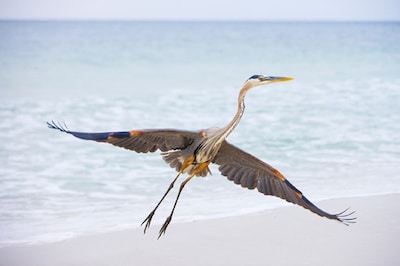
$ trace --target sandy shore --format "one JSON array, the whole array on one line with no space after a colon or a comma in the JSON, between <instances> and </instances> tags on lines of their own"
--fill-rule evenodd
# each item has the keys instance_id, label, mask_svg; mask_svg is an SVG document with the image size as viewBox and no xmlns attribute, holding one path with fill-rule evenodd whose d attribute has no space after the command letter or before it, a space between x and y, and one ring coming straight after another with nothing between
<instances>
[{"instance_id":1,"label":"sandy shore","mask_svg":"<svg viewBox=\"0 0 400 266\"><path fill-rule=\"evenodd\" d=\"M0 265L14 266L79 265L387 265L400 265L400 194L351 198L318 202L320 207L330 211L337 211L348 206L357 211L357 223L349 226L345 226L337 222L321 218L299 207L293 206L271 210L251 215L185 223L172 223L167 232L161 239L157 240L158 225L153 225L145 236L142 229L136 229L81 237L50 244L8 247L0 248Z\"/></svg>"}]
</instances>

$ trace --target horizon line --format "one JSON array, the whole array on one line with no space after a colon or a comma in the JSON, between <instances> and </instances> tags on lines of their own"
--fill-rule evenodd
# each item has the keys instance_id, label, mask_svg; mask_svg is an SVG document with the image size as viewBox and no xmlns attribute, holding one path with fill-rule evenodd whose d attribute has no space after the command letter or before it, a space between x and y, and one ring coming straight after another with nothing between
<instances>
[{"instance_id":1,"label":"horizon line","mask_svg":"<svg viewBox=\"0 0 400 266\"><path fill-rule=\"evenodd\" d=\"M0 18L0 22L255 22L288 23L353 23L391 23L400 22L400 20L390 19L141 19L119 18Z\"/></svg>"}]
</instances>

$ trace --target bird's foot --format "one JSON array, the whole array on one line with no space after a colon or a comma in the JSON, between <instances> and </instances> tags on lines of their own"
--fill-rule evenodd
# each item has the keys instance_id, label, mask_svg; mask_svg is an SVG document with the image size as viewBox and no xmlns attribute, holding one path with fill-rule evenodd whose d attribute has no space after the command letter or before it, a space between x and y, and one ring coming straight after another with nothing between
<instances>
[{"instance_id":1,"label":"bird's foot","mask_svg":"<svg viewBox=\"0 0 400 266\"><path fill-rule=\"evenodd\" d=\"M145 223L144 233L146 233L147 229L149 228L153 217L155 213L155 210L153 210L142 223L141 226Z\"/></svg>"},{"instance_id":2,"label":"bird's foot","mask_svg":"<svg viewBox=\"0 0 400 266\"><path fill-rule=\"evenodd\" d=\"M172 217L172 215L168 217L167 218L160 230L159 233L158 240L164 233L165 235L166 230L168 226L171 221Z\"/></svg>"}]
</instances>

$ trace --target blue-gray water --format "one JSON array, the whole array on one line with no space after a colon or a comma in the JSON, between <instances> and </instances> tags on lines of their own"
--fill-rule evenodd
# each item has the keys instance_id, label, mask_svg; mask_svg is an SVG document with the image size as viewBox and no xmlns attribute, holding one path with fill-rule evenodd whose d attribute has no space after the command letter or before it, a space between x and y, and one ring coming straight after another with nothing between
<instances>
[{"instance_id":1,"label":"blue-gray water","mask_svg":"<svg viewBox=\"0 0 400 266\"><path fill-rule=\"evenodd\" d=\"M78 235L139 226L177 174L166 165L158 154L138 154L108 145L80 140L47 128L45 122L51 120L64 121L70 129L84 131L106 131L148 128L171 128L196 129L226 125L235 113L237 94L245 79L254 74L289 76L295 77L294 81L255 88L246 97L246 113L229 141L276 167L311 200L400 192L400 44L400 23L282 23L248 22L0 22L0 129L3 135L0 150L0 245L53 241ZM248 213L285 205L283 201L238 187L219 174L217 167L212 167L213 176L191 180L185 189L175 214L175 222ZM174 191L157 212L153 226L158 228L170 211L176 191ZM332 212L338 212L350 206L337 206Z\"/></svg>"}]
</instances>

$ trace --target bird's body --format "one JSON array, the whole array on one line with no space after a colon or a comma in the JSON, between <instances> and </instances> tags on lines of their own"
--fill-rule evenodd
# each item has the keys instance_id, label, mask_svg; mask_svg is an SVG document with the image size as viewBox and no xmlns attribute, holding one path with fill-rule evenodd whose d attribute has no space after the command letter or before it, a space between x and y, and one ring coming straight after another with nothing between
<instances>
[{"instance_id":1,"label":"bird's body","mask_svg":"<svg viewBox=\"0 0 400 266\"><path fill-rule=\"evenodd\" d=\"M115 132L90 133L70 131L66 128L53 122L47 124L51 128L58 129L82 139L109 143L121 147L141 153L154 152L160 149L163 160L179 172L161 199L154 209L144 221L145 225L145 232L150 225L153 215L176 181L181 174L188 174L187 178L182 182L171 213L160 230L159 237L164 234L171 220L180 195L185 185L195 176L207 176L210 172L208 167L211 162L218 165L222 175L226 176L235 183L250 189L256 189L263 194L276 196L301 206L321 216L348 224L354 222L355 218L348 217L353 213L346 214L345 211L337 214L330 214L318 208L312 203L277 170L266 163L230 144L225 140L237 126L244 112L244 98L247 92L253 87L275 82L287 81L293 79L282 77L265 77L261 75L254 75L245 82L239 94L237 112L229 124L222 128L212 128L195 131L190 131L171 129L156 129Z\"/></svg>"}]
</instances>

